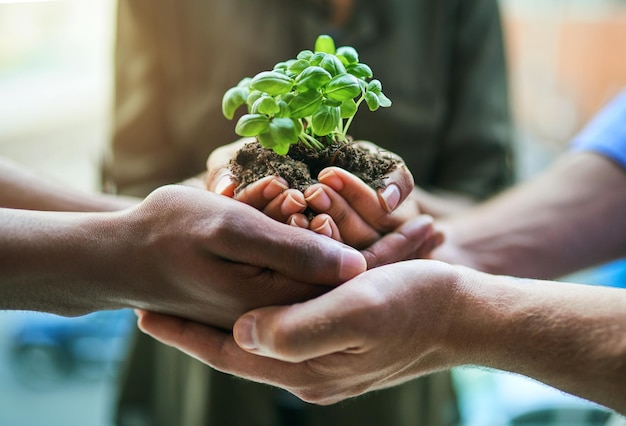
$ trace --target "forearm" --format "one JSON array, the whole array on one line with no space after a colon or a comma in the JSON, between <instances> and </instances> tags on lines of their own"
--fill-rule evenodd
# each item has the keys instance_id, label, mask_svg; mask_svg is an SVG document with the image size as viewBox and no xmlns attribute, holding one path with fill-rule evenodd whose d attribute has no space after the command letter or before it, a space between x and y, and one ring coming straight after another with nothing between
<instances>
[{"instance_id":1,"label":"forearm","mask_svg":"<svg viewBox=\"0 0 626 426\"><path fill-rule=\"evenodd\" d=\"M477 200L467 195L453 193L437 192L427 192L418 187L414 187L413 193L407 201L416 203L418 211L424 214L427 214L435 218L442 218L460 213L477 203Z\"/></svg>"},{"instance_id":2,"label":"forearm","mask_svg":"<svg viewBox=\"0 0 626 426\"><path fill-rule=\"evenodd\" d=\"M595 401L624 413L626 412L626 313L626 291L620 289L531 280L522 280L501 276L493 276L473 271L463 270L461 302L453 319L454 349L462 364L480 365L526 375L567 392Z\"/></svg>"},{"instance_id":3,"label":"forearm","mask_svg":"<svg viewBox=\"0 0 626 426\"><path fill-rule=\"evenodd\" d=\"M123 209L136 204L139 200L129 197L123 197L100 194L93 194L81 192L55 182L50 181L6 159L0 158L0 207L34 210L59 211L111 211Z\"/></svg>"},{"instance_id":4,"label":"forearm","mask_svg":"<svg viewBox=\"0 0 626 426\"><path fill-rule=\"evenodd\" d=\"M115 244L115 238L123 238L119 228L108 226L110 214L69 213L0 209L0 309L36 310L64 315L78 315L97 310L121 308L120 297L112 277L116 270L114 259L119 253L114 249L122 244Z\"/></svg>"},{"instance_id":5,"label":"forearm","mask_svg":"<svg viewBox=\"0 0 626 426\"><path fill-rule=\"evenodd\" d=\"M626 215L626 175L623 170L603 157L588 153L567 156L538 178L512 189L488 202L441 222L441 227L446 230L447 242L433 254L436 259L468 265L487 272L538 278L554 277L621 256L626 255L626 223L623 219Z\"/></svg>"}]
</instances>

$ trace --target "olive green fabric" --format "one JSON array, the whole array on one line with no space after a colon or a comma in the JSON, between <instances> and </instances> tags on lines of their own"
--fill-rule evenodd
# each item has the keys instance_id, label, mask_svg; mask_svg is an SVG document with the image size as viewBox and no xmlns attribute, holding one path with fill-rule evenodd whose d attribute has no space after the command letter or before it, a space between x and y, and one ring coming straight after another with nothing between
<instances>
[{"instance_id":1,"label":"olive green fabric","mask_svg":"<svg viewBox=\"0 0 626 426\"><path fill-rule=\"evenodd\" d=\"M320 0L179 0L175 1L119 0L116 57L116 99L112 142L104 158L103 183L107 190L142 196L161 184L177 182L204 170L206 158L215 147L235 140L234 123L221 117L221 96L242 78L261 72L311 46L319 33L333 34L338 45L348 44L358 49L362 61L370 65L394 106L372 113L364 109L357 114L350 132L354 138L370 140L403 156L420 187L431 190L440 189L484 198L511 183L511 132L499 12L496 0L356 0L352 14L341 28L329 26L328 3ZM138 334L123 380L118 416L120 425L279 425L288 423L307 425L453 425L458 417L449 373L435 375L329 407L319 407L297 402L283 391L216 373L182 354Z\"/></svg>"}]
</instances>

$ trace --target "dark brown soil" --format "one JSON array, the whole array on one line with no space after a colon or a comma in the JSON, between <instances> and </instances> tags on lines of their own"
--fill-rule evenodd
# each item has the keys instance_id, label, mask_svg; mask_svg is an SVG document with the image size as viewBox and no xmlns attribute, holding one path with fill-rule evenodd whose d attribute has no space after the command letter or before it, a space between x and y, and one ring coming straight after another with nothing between
<instances>
[{"instance_id":1,"label":"dark brown soil","mask_svg":"<svg viewBox=\"0 0 626 426\"><path fill-rule=\"evenodd\" d=\"M289 182L289 187L303 191L312 184L317 182L316 178L321 170L330 166L336 166L351 172L371 187L377 189L386 187L382 178L397 165L397 161L392 157L373 153L353 143L333 143L321 151L314 150L299 144L293 145L286 156L280 156L271 150L263 148L258 142L252 142L245 145L238 153L235 159L231 161L230 168L234 176L240 183L234 192L238 192L246 186L266 176L273 175L281 176Z\"/></svg>"}]
</instances>

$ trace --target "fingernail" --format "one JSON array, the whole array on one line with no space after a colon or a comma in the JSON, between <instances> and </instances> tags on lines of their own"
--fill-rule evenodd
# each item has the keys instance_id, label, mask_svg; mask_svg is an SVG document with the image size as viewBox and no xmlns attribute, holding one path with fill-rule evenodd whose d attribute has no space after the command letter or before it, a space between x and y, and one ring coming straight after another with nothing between
<instances>
[{"instance_id":1,"label":"fingernail","mask_svg":"<svg viewBox=\"0 0 626 426\"><path fill-rule=\"evenodd\" d=\"M301 211L306 208L306 204L302 203L293 196L293 194L289 193L281 204L281 213L286 214L292 213L295 211Z\"/></svg>"},{"instance_id":2,"label":"fingernail","mask_svg":"<svg viewBox=\"0 0 626 426\"><path fill-rule=\"evenodd\" d=\"M273 179L265 188L263 191L264 198L270 200L274 198L288 188L286 184L277 179Z\"/></svg>"},{"instance_id":3,"label":"fingernail","mask_svg":"<svg viewBox=\"0 0 626 426\"><path fill-rule=\"evenodd\" d=\"M318 176L318 180L334 189L336 191L341 191L344 187L344 183L342 179L332 170L326 170L321 172Z\"/></svg>"},{"instance_id":4,"label":"fingernail","mask_svg":"<svg viewBox=\"0 0 626 426\"><path fill-rule=\"evenodd\" d=\"M245 315L238 320L234 329L234 337L237 343L242 349L249 350L254 350L258 349L258 344L256 328L256 318L252 315Z\"/></svg>"},{"instance_id":5,"label":"fingernail","mask_svg":"<svg viewBox=\"0 0 626 426\"><path fill-rule=\"evenodd\" d=\"M379 192L379 198L381 202L383 208L389 213L393 211L397 206L399 202L401 194L398 187L393 184L389 184L383 191Z\"/></svg>"},{"instance_id":6,"label":"fingernail","mask_svg":"<svg viewBox=\"0 0 626 426\"><path fill-rule=\"evenodd\" d=\"M332 237L332 229L329 222L329 219L324 219L320 226L317 227L313 229L312 230L319 234L326 235L324 236Z\"/></svg>"},{"instance_id":7,"label":"fingernail","mask_svg":"<svg viewBox=\"0 0 626 426\"><path fill-rule=\"evenodd\" d=\"M305 198L308 204L312 205L316 210L321 211L325 211L329 209L331 205L331 201L329 197L324 190L320 187L309 196Z\"/></svg>"},{"instance_id":8,"label":"fingernail","mask_svg":"<svg viewBox=\"0 0 626 426\"><path fill-rule=\"evenodd\" d=\"M215 186L215 193L225 195L227 195L232 192L232 187L234 184L231 175L226 173L221 176L218 180Z\"/></svg>"},{"instance_id":9,"label":"fingernail","mask_svg":"<svg viewBox=\"0 0 626 426\"><path fill-rule=\"evenodd\" d=\"M341 250L341 263L339 277L342 281L346 281L365 271L367 268L367 264L365 259L362 254L355 250L346 247Z\"/></svg>"},{"instance_id":10,"label":"fingernail","mask_svg":"<svg viewBox=\"0 0 626 426\"><path fill-rule=\"evenodd\" d=\"M305 217L301 215L295 214L291 216L290 216L288 224L295 227L307 229L309 227L309 223L306 217Z\"/></svg>"}]
</instances>

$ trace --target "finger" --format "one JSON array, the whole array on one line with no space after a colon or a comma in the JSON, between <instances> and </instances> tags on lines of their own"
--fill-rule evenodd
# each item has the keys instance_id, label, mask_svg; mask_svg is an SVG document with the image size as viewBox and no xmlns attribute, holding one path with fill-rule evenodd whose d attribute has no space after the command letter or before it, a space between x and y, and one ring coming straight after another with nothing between
<instances>
[{"instance_id":1,"label":"finger","mask_svg":"<svg viewBox=\"0 0 626 426\"><path fill-rule=\"evenodd\" d=\"M205 183L206 189L215 193L233 198L235 190L238 184L237 183L228 169L224 168L211 175L212 174L206 173L205 176Z\"/></svg>"},{"instance_id":2,"label":"finger","mask_svg":"<svg viewBox=\"0 0 626 426\"><path fill-rule=\"evenodd\" d=\"M389 157L395 159L397 163L396 167L389 171L384 178L386 184L386 188L380 189L378 191L379 200L384 210L390 213L408 197L414 188L414 180L412 175L406 166L402 158L393 152L386 150L368 141L357 141L358 145L374 153L378 156Z\"/></svg>"},{"instance_id":3,"label":"finger","mask_svg":"<svg viewBox=\"0 0 626 426\"><path fill-rule=\"evenodd\" d=\"M243 350L236 344L231 335L214 328L181 318L144 311L139 318L138 323L140 330L165 344L176 348L196 359L220 371L255 381L273 384L280 386L290 383L290 376L296 376L301 368L297 365L292 365L272 359L253 355Z\"/></svg>"},{"instance_id":4,"label":"finger","mask_svg":"<svg viewBox=\"0 0 626 426\"><path fill-rule=\"evenodd\" d=\"M222 146L214 150L207 159L206 188L211 191L222 194L227 195L219 190L231 186L235 184L227 185L229 178L231 182L235 181L233 180L228 167L230 160L235 158L237 151L246 143L254 141L251 137L245 139L241 139L230 144ZM221 186L217 186L219 181Z\"/></svg>"},{"instance_id":5,"label":"finger","mask_svg":"<svg viewBox=\"0 0 626 426\"><path fill-rule=\"evenodd\" d=\"M318 284L339 284L366 270L366 259L357 251L346 245L313 233L306 229L299 229L271 219L249 206L222 197L222 203L228 202L233 204L230 209L224 204L223 220L215 220L215 225L208 229L206 244L216 255L235 262L244 263L268 269L297 280Z\"/></svg>"},{"instance_id":6,"label":"finger","mask_svg":"<svg viewBox=\"0 0 626 426\"><path fill-rule=\"evenodd\" d=\"M269 202L263 210L263 213L272 218L282 223L286 223L290 216L296 213L301 213L305 210L307 206L304 195L299 190L293 189L288 189Z\"/></svg>"},{"instance_id":7,"label":"finger","mask_svg":"<svg viewBox=\"0 0 626 426\"><path fill-rule=\"evenodd\" d=\"M375 229L383 231L395 228L400 224L395 221L395 216L388 214L393 210L407 197L409 192L404 194L402 189L392 180L387 184L386 188L376 191L370 187L354 175L340 168L334 167L330 167L321 171L318 177L319 182L329 186L343 197L352 208L356 211L363 220ZM393 177L398 173L392 172ZM380 200L386 200L384 203Z\"/></svg>"},{"instance_id":8,"label":"finger","mask_svg":"<svg viewBox=\"0 0 626 426\"><path fill-rule=\"evenodd\" d=\"M398 166L385 176L386 188L378 190L377 193L380 203L384 210L389 213L395 210L412 192L414 185L414 181L412 175L408 170L404 164Z\"/></svg>"},{"instance_id":9,"label":"finger","mask_svg":"<svg viewBox=\"0 0 626 426\"><path fill-rule=\"evenodd\" d=\"M300 213L294 213L288 218L287 223L292 226L305 229L308 229L310 224L309 219L304 214Z\"/></svg>"},{"instance_id":10,"label":"finger","mask_svg":"<svg viewBox=\"0 0 626 426\"><path fill-rule=\"evenodd\" d=\"M311 221L309 227L310 229L319 234L324 235L338 241L343 241L339 230L337 226L333 220L329 215L321 214L314 217Z\"/></svg>"},{"instance_id":11,"label":"finger","mask_svg":"<svg viewBox=\"0 0 626 426\"><path fill-rule=\"evenodd\" d=\"M384 210L391 212L404 200L405 200L412 191L414 186L414 182L413 177L401 157L394 153L384 149L368 141L356 141L355 143L361 147L373 153L378 156L385 157L389 157L395 159L397 163L396 167L388 172L384 178L387 187L395 185L399 192L398 199L393 191L389 192L379 199Z\"/></svg>"},{"instance_id":12,"label":"finger","mask_svg":"<svg viewBox=\"0 0 626 426\"><path fill-rule=\"evenodd\" d=\"M431 237L435 234L432 217L425 215L421 215L407 222L393 232L386 235L362 252L368 264L368 269L399 261L418 258L420 253L420 249L426 242L431 241Z\"/></svg>"},{"instance_id":13,"label":"finger","mask_svg":"<svg viewBox=\"0 0 626 426\"><path fill-rule=\"evenodd\" d=\"M416 258L431 258L432 251L433 251L438 247L445 241L445 237L444 233L440 230L435 229L433 235L429 237L419 249L416 253Z\"/></svg>"},{"instance_id":14,"label":"finger","mask_svg":"<svg viewBox=\"0 0 626 426\"><path fill-rule=\"evenodd\" d=\"M289 188L286 180L280 177L274 176L267 176L243 188L234 198L238 200L254 207L258 210L262 211L267 207L269 203Z\"/></svg>"},{"instance_id":15,"label":"finger","mask_svg":"<svg viewBox=\"0 0 626 426\"><path fill-rule=\"evenodd\" d=\"M356 294L344 291L344 286L340 286L333 291L304 303L285 307L267 307L254 310L237 319L233 329L234 339L241 348L254 354L295 363L304 361L343 351L359 352L366 341L358 337L360 315L352 315L353 312L363 312L363 304L359 303L359 299L365 292Z\"/></svg>"},{"instance_id":16,"label":"finger","mask_svg":"<svg viewBox=\"0 0 626 426\"><path fill-rule=\"evenodd\" d=\"M304 193L307 204L311 209L319 213L323 212L332 217L333 222L340 232L341 239L351 246L358 248L363 248L368 246L379 238L379 233L371 226L361 218L361 217L343 197L331 188L323 184L315 184L308 188Z\"/></svg>"}]
</instances>

